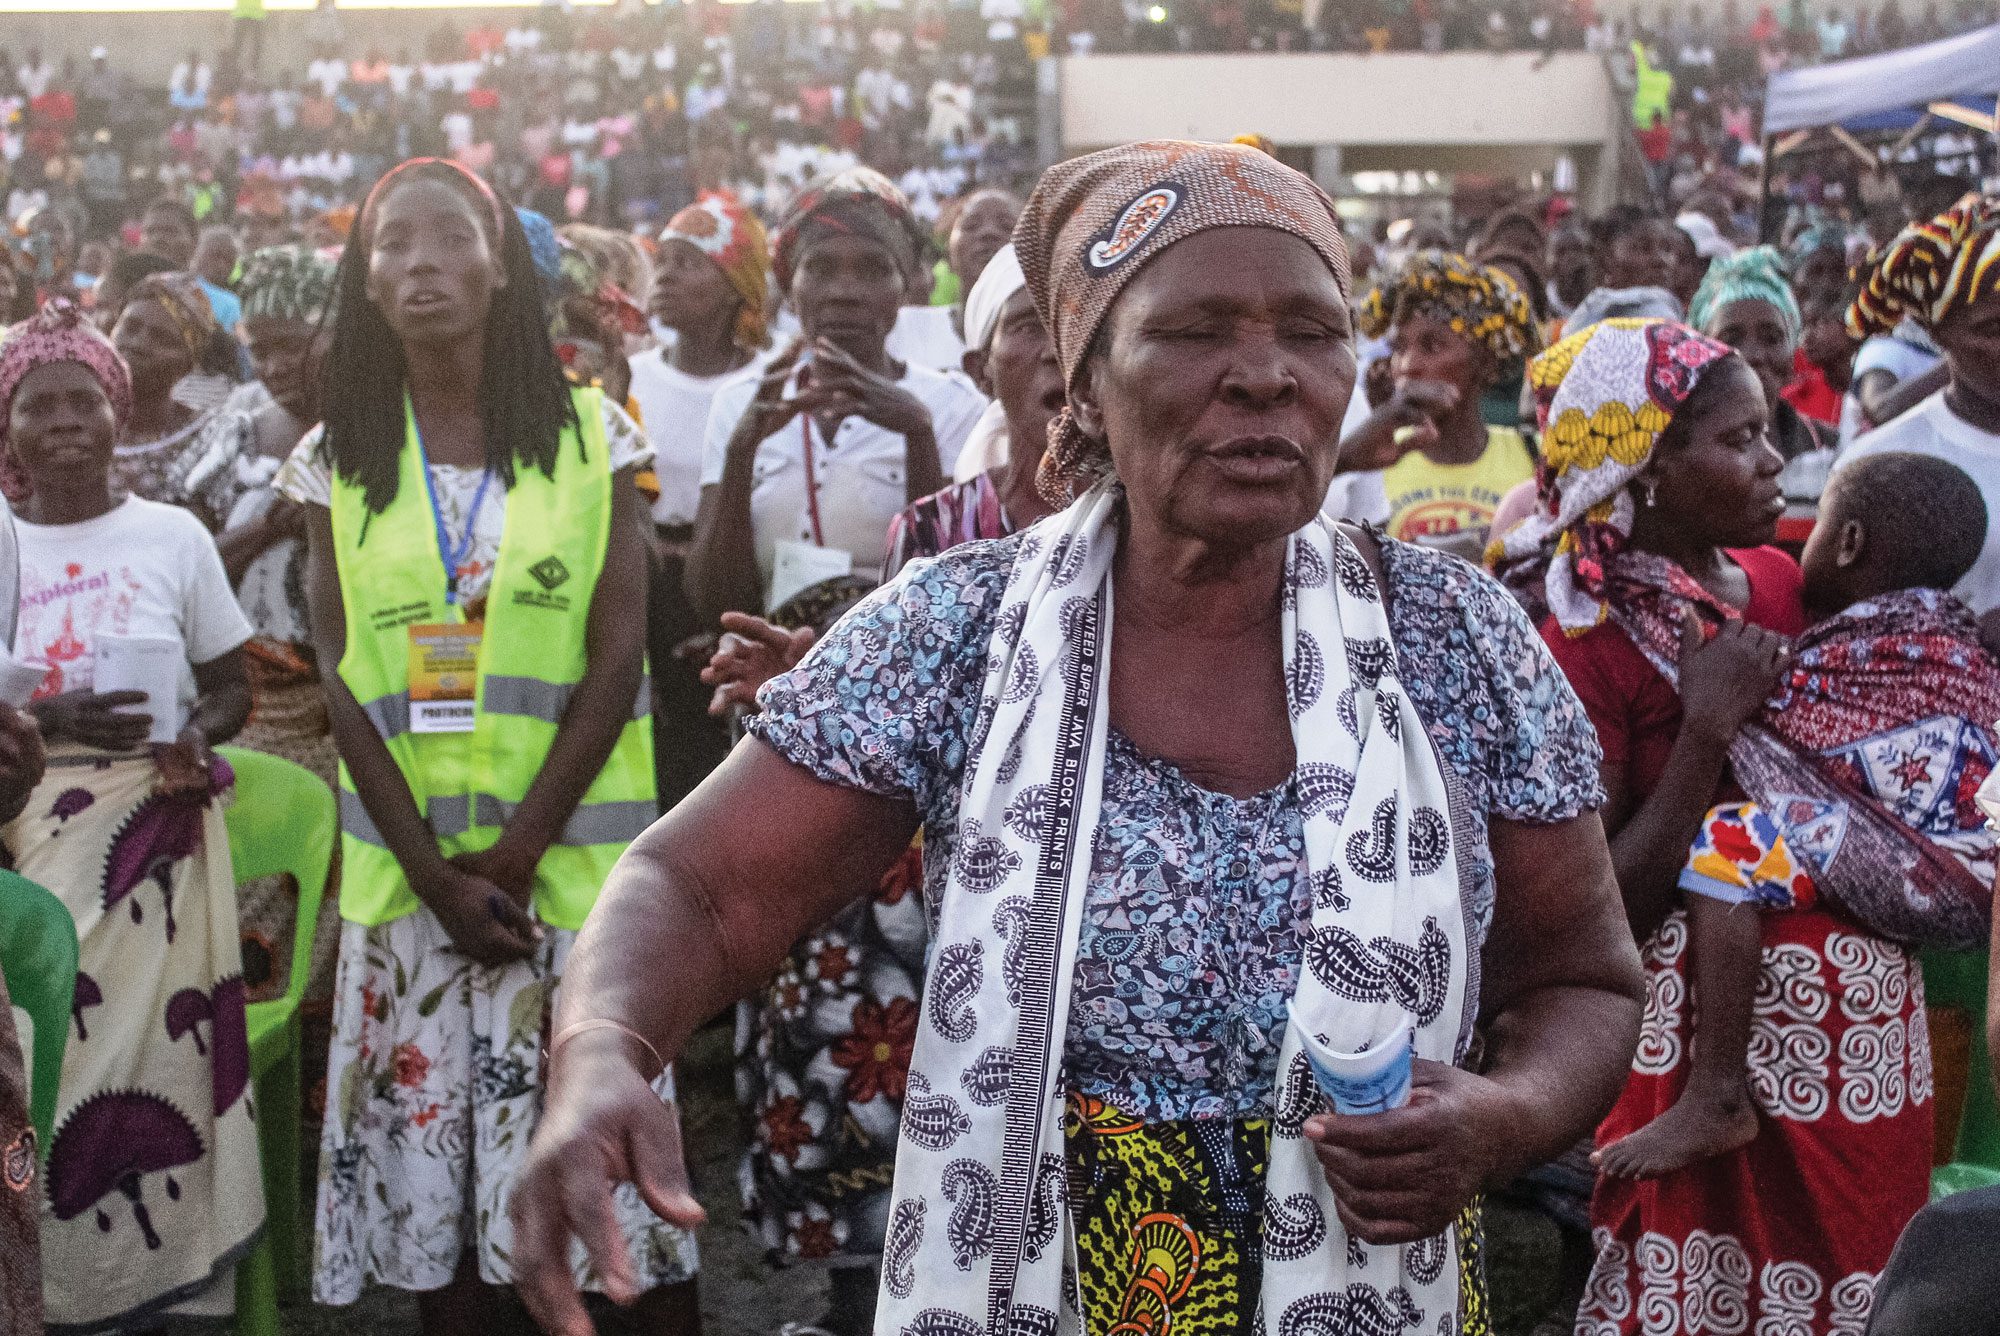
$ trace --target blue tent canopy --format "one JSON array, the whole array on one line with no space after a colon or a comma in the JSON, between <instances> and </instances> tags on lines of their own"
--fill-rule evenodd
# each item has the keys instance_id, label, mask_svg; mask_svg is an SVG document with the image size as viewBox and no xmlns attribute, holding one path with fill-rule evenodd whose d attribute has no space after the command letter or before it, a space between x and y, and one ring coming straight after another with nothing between
<instances>
[{"instance_id":1,"label":"blue tent canopy","mask_svg":"<svg viewBox=\"0 0 2000 1336\"><path fill-rule=\"evenodd\" d=\"M1780 135L1798 130L1840 126L1852 132L1907 129L1917 123L1932 103L1948 102L1992 114L2000 85L2000 23L1967 34L1886 53L1804 69L1782 71L1769 78L1763 126L1767 134Z\"/></svg>"},{"instance_id":2,"label":"blue tent canopy","mask_svg":"<svg viewBox=\"0 0 2000 1336\"><path fill-rule=\"evenodd\" d=\"M1901 133L1917 127L1928 113L1923 106L1897 108L1856 116L1839 122L1840 127L1854 134ZM1996 98L1992 96L1973 96L1948 99L1951 103L1991 123L1996 111ZM1960 129L1971 128L1960 125Z\"/></svg>"}]
</instances>

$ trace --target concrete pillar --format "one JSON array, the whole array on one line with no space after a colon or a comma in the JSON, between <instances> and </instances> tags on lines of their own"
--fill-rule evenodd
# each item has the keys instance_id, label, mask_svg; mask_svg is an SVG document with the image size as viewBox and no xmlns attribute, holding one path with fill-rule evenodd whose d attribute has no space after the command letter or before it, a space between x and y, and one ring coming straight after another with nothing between
<instances>
[{"instance_id":1,"label":"concrete pillar","mask_svg":"<svg viewBox=\"0 0 2000 1336\"><path fill-rule=\"evenodd\" d=\"M1342 159L1342 147L1338 144L1324 144L1313 146L1311 175L1315 182L1330 193L1336 193L1343 170Z\"/></svg>"},{"instance_id":2,"label":"concrete pillar","mask_svg":"<svg viewBox=\"0 0 2000 1336\"><path fill-rule=\"evenodd\" d=\"M1062 122L1061 67L1057 58L1048 55L1037 62L1035 73L1036 126L1036 150L1038 162L1045 168L1062 159L1064 142Z\"/></svg>"}]
</instances>

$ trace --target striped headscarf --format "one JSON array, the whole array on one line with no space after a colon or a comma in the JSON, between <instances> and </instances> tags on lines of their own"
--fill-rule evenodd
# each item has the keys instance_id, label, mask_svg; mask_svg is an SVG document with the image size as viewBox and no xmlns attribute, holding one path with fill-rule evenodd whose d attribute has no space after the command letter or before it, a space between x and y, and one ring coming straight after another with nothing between
<instances>
[{"instance_id":1,"label":"striped headscarf","mask_svg":"<svg viewBox=\"0 0 2000 1336\"><path fill-rule=\"evenodd\" d=\"M1461 254L1434 249L1415 252L1391 279L1371 291L1358 312L1358 328L1369 338L1384 338L1398 319L1411 315L1424 316L1448 325L1454 332L1482 346L1497 363L1506 364L1536 351L1539 343L1531 304L1510 275L1495 267L1474 261Z\"/></svg>"},{"instance_id":2,"label":"striped headscarf","mask_svg":"<svg viewBox=\"0 0 2000 1336\"><path fill-rule=\"evenodd\" d=\"M1579 636L1604 620L1619 558L1626 553L1635 515L1630 486L1651 458L1660 438L1707 370L1735 354L1727 347L1680 324L1657 320L1608 319L1565 337L1528 365L1543 437L1535 512L1490 549L1487 557L1529 608L1552 613L1567 634Z\"/></svg>"},{"instance_id":3,"label":"striped headscarf","mask_svg":"<svg viewBox=\"0 0 2000 1336\"><path fill-rule=\"evenodd\" d=\"M715 263L743 301L736 322L735 341L743 349L762 349L768 341L767 307L770 272L769 242L761 223L733 197L719 193L710 193L673 216L659 238L663 242L679 240L690 244Z\"/></svg>"},{"instance_id":4,"label":"striped headscarf","mask_svg":"<svg viewBox=\"0 0 2000 1336\"><path fill-rule=\"evenodd\" d=\"M1804 329L1801 312L1786 275L1784 258L1771 246L1757 246L1714 260L1689 304L1689 324L1704 331L1720 308L1740 300L1762 300L1778 310L1789 344L1795 347Z\"/></svg>"},{"instance_id":5,"label":"striped headscarf","mask_svg":"<svg viewBox=\"0 0 2000 1336\"><path fill-rule=\"evenodd\" d=\"M337 262L332 255L296 245L279 245L253 251L245 261L239 292L245 319L274 318L320 324L334 296Z\"/></svg>"},{"instance_id":6,"label":"striped headscarf","mask_svg":"<svg viewBox=\"0 0 2000 1336\"><path fill-rule=\"evenodd\" d=\"M147 275L129 289L125 299L125 310L144 300L154 300L163 307L186 345L192 358L199 364L208 348L210 341L220 328L214 309L195 276L184 272L161 272Z\"/></svg>"},{"instance_id":7,"label":"striped headscarf","mask_svg":"<svg viewBox=\"0 0 2000 1336\"><path fill-rule=\"evenodd\" d=\"M906 197L888 178L869 168L854 166L807 186L793 201L778 226L773 247L774 269L780 291L789 294L798 259L808 246L828 236L859 236L876 242L891 253L898 272L906 277L916 271L927 242L926 232L912 212Z\"/></svg>"},{"instance_id":8,"label":"striped headscarf","mask_svg":"<svg viewBox=\"0 0 2000 1336\"><path fill-rule=\"evenodd\" d=\"M1351 284L1348 257L1332 202L1312 180L1261 151L1245 146L1161 140L1126 145L1062 162L1043 174L1018 221L1013 239L1038 312L1053 341L1067 383L1073 390L1083 359L1115 298L1152 257L1187 237L1216 227L1264 227L1289 233L1309 243L1329 268L1344 298ZM1112 469L1107 446L1084 437L1066 406L1052 424L1038 484L1045 497L1060 505Z\"/></svg>"},{"instance_id":9,"label":"striped headscarf","mask_svg":"<svg viewBox=\"0 0 2000 1336\"><path fill-rule=\"evenodd\" d=\"M1932 333L1958 308L2000 294L2000 195L1969 193L1938 217L1906 227L1869 266L1863 285L1847 316L1848 327L1857 337L1890 332L1906 318Z\"/></svg>"}]
</instances>

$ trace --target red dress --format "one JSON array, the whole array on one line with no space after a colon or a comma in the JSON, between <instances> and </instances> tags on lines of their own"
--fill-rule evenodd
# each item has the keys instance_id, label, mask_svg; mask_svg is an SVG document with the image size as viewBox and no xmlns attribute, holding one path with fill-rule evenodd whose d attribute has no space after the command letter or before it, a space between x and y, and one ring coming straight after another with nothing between
<instances>
[{"instance_id":1,"label":"red dress","mask_svg":"<svg viewBox=\"0 0 2000 1336\"><path fill-rule=\"evenodd\" d=\"M1591 1209L1596 1260L1577 1322L1576 1336L1863 1336L1875 1281L1905 1223L1926 1201L1932 1155L1931 1066L1921 976L1913 957L1829 908L1762 914L1762 966L1757 989L1748 1069L1761 1129L1749 1146L1652 1181L1599 1180ZM1679 696L1622 631L1609 623L1573 640L1551 625L1544 633L1595 723L1608 760L1623 763L1635 802L1656 785L1681 722ZM1644 947L1648 992L1639 1048L1625 1092L1597 1132L1600 1147L1633 1132L1671 1107L1685 1085L1694 1029L1685 914L1676 910ZM1804 629L1798 567L1774 548L1732 552L1751 580L1747 620L1789 635Z\"/></svg>"}]
</instances>

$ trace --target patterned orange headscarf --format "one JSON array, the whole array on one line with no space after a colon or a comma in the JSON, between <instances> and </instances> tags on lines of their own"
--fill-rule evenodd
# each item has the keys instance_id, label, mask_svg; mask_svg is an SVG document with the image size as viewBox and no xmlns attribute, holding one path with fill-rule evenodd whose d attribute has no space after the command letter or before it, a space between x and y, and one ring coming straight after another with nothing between
<instances>
[{"instance_id":1,"label":"patterned orange headscarf","mask_svg":"<svg viewBox=\"0 0 2000 1336\"><path fill-rule=\"evenodd\" d=\"M742 299L734 339L744 349L761 349L768 343L767 304L771 272L768 242L762 224L731 195L707 192L699 201L675 214L661 235L661 242L677 240L691 244L716 264Z\"/></svg>"}]
</instances>

